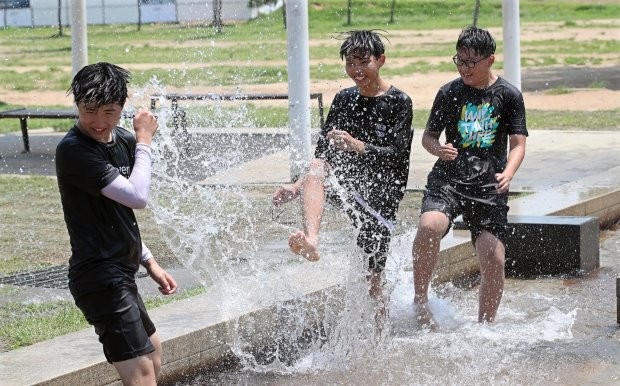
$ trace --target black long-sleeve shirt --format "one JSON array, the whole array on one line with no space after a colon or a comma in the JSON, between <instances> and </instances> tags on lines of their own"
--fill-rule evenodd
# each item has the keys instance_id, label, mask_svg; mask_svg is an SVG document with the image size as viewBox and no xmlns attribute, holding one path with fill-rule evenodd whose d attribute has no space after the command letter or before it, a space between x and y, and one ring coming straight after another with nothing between
<instances>
[{"instance_id":1,"label":"black long-sleeve shirt","mask_svg":"<svg viewBox=\"0 0 620 386\"><path fill-rule=\"evenodd\" d=\"M411 145L413 135L412 120L413 111L411 98L393 85L386 93L376 97L361 96L357 87L346 88L336 94L318 140L315 156L328 162L342 185L346 188L355 191L374 209L387 218L394 219L400 202L404 194L408 179ZM355 138L365 143L365 153L361 155L354 152L340 150L329 144L327 133L334 129L346 131Z\"/></svg>"}]
</instances>

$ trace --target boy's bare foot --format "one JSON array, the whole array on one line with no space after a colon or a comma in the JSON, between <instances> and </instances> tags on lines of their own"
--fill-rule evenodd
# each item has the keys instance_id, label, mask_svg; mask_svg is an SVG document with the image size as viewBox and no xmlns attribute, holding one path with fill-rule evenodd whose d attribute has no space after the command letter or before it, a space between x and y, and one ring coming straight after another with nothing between
<instances>
[{"instance_id":1,"label":"boy's bare foot","mask_svg":"<svg viewBox=\"0 0 620 386\"><path fill-rule=\"evenodd\" d=\"M381 337L385 325L387 321L388 311L384 303L380 303L382 304L377 305L375 311L375 333L377 337Z\"/></svg>"},{"instance_id":2,"label":"boy's bare foot","mask_svg":"<svg viewBox=\"0 0 620 386\"><path fill-rule=\"evenodd\" d=\"M415 317L416 321L419 326L424 328L428 328L434 331L439 327L435 321L431 312L428 307L428 303L421 303L419 304L415 304Z\"/></svg>"},{"instance_id":3,"label":"boy's bare foot","mask_svg":"<svg viewBox=\"0 0 620 386\"><path fill-rule=\"evenodd\" d=\"M321 258L317 249L317 243L315 240L314 244L310 239L309 240L303 231L299 230L299 231L292 233L289 237L289 246L292 251L296 254L304 257L310 261L317 261Z\"/></svg>"}]
</instances>

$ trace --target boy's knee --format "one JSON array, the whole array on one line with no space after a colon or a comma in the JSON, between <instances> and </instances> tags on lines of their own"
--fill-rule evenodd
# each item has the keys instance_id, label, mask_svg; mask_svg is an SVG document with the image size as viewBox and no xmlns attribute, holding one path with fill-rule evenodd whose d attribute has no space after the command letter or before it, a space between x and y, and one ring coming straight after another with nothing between
<instances>
[{"instance_id":1,"label":"boy's knee","mask_svg":"<svg viewBox=\"0 0 620 386\"><path fill-rule=\"evenodd\" d=\"M417 232L425 236L425 237L442 238L447 231L450 224L448 218L442 212L437 214L429 215L425 216L421 216Z\"/></svg>"},{"instance_id":2,"label":"boy's knee","mask_svg":"<svg viewBox=\"0 0 620 386\"><path fill-rule=\"evenodd\" d=\"M312 159L310 162L308 169L307 175L310 176L324 180L327 174L325 161L320 159Z\"/></svg>"}]
</instances>

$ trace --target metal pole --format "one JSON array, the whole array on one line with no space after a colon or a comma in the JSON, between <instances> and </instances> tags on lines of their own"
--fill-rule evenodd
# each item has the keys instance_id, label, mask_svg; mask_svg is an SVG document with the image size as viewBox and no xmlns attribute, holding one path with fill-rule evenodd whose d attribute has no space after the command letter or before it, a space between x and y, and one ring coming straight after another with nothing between
<instances>
[{"instance_id":1,"label":"metal pole","mask_svg":"<svg viewBox=\"0 0 620 386\"><path fill-rule=\"evenodd\" d=\"M86 0L72 0L72 8L71 13L72 21L71 25L72 47L72 62L73 76L82 68L88 64L87 37L86 8Z\"/></svg>"},{"instance_id":2,"label":"metal pole","mask_svg":"<svg viewBox=\"0 0 620 386\"><path fill-rule=\"evenodd\" d=\"M310 95L308 18L308 6L306 0L288 0L286 10L288 66L289 135L289 159L291 179L296 180L310 160L311 149L310 130Z\"/></svg>"},{"instance_id":3,"label":"metal pole","mask_svg":"<svg viewBox=\"0 0 620 386\"><path fill-rule=\"evenodd\" d=\"M617 278L616 279L616 287L617 305L617 324L620 324L620 277L619 277Z\"/></svg>"},{"instance_id":4,"label":"metal pole","mask_svg":"<svg viewBox=\"0 0 620 386\"><path fill-rule=\"evenodd\" d=\"M502 6L503 20L504 65L504 78L521 90L520 46L519 6L519 0L503 0Z\"/></svg>"}]
</instances>

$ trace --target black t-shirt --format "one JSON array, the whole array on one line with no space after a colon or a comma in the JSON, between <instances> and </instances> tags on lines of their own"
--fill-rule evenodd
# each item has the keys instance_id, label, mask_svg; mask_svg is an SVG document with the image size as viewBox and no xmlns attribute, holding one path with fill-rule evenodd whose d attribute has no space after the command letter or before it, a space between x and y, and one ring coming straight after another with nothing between
<instances>
[{"instance_id":1,"label":"black t-shirt","mask_svg":"<svg viewBox=\"0 0 620 386\"><path fill-rule=\"evenodd\" d=\"M412 120L412 99L402 91L392 86L387 92L377 97L362 96L357 87L346 88L336 94L318 140L315 156L328 162L342 185L348 189L356 192L375 210L387 218L394 219L399 204L402 199L408 179L411 144L413 135ZM365 142L365 154L361 155L337 149L330 144L325 135L333 129L344 130L357 139Z\"/></svg>"},{"instance_id":2,"label":"black t-shirt","mask_svg":"<svg viewBox=\"0 0 620 386\"><path fill-rule=\"evenodd\" d=\"M426 131L438 138L445 129L446 143L451 143L458 151L457 159L452 161L437 160L428 179L447 179L455 184L473 185L496 184L494 174L504 171L507 161L509 135L518 134L527 136L525 108L521 91L499 76L494 84L483 90L468 86L459 78L441 87L436 95L427 124Z\"/></svg>"},{"instance_id":3,"label":"black t-shirt","mask_svg":"<svg viewBox=\"0 0 620 386\"><path fill-rule=\"evenodd\" d=\"M57 179L66 223L70 239L72 253L69 262L69 286L73 295L77 296L105 288L109 283L127 280L133 281L138 270L141 253L141 241L139 229L133 210L102 195L101 190L121 174L128 179L135 161L136 140L132 134L118 126L113 132L113 141L109 143L101 143L83 135L75 125L59 143L56 150L56 163Z\"/></svg>"}]
</instances>

